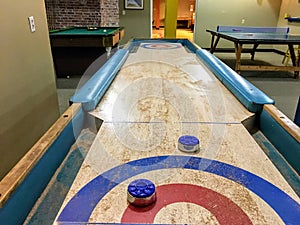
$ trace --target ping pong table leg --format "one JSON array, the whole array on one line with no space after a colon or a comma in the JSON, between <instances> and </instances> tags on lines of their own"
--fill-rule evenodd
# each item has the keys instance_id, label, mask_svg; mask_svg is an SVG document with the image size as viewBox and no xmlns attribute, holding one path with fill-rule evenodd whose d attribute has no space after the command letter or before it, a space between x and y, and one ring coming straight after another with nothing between
<instances>
[{"instance_id":1,"label":"ping pong table leg","mask_svg":"<svg viewBox=\"0 0 300 225\"><path fill-rule=\"evenodd\" d=\"M242 48L242 44L240 43L235 42L235 52L236 58L235 71L239 73L240 73L241 59Z\"/></svg>"},{"instance_id":2,"label":"ping pong table leg","mask_svg":"<svg viewBox=\"0 0 300 225\"><path fill-rule=\"evenodd\" d=\"M296 60L295 58L296 62L296 66L299 67L300 65L300 47L298 44L297 51L297 56L295 56ZM295 71L294 76L295 79L298 79L299 77L299 71Z\"/></svg>"},{"instance_id":3,"label":"ping pong table leg","mask_svg":"<svg viewBox=\"0 0 300 225\"><path fill-rule=\"evenodd\" d=\"M254 59L255 52L259 44L254 44L253 48L251 52L251 60L255 60Z\"/></svg>"},{"instance_id":4,"label":"ping pong table leg","mask_svg":"<svg viewBox=\"0 0 300 225\"><path fill-rule=\"evenodd\" d=\"M293 66L296 66L296 60L295 53L294 49L293 44L288 44L290 55L292 62Z\"/></svg>"},{"instance_id":5,"label":"ping pong table leg","mask_svg":"<svg viewBox=\"0 0 300 225\"><path fill-rule=\"evenodd\" d=\"M294 44L288 44L290 55L292 61L293 67L299 67L299 57L296 59L295 51L293 45ZM294 78L298 78L299 76L299 70L295 70L294 73Z\"/></svg>"},{"instance_id":6,"label":"ping pong table leg","mask_svg":"<svg viewBox=\"0 0 300 225\"><path fill-rule=\"evenodd\" d=\"M215 41L215 36L217 35L213 34L212 33L212 37L210 51L212 53L214 53L215 50L219 41L220 37L221 36L217 36L216 40Z\"/></svg>"}]
</instances>

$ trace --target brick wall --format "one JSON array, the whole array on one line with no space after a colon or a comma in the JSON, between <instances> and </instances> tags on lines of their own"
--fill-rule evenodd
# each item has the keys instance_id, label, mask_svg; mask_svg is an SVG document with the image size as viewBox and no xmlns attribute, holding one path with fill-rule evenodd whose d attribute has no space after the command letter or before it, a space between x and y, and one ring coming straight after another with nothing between
<instances>
[{"instance_id":1,"label":"brick wall","mask_svg":"<svg viewBox=\"0 0 300 225\"><path fill-rule=\"evenodd\" d=\"M106 27L106 26L111 27L119 26L119 0L100 0L101 2L101 24L99 25Z\"/></svg>"},{"instance_id":2,"label":"brick wall","mask_svg":"<svg viewBox=\"0 0 300 225\"><path fill-rule=\"evenodd\" d=\"M55 29L74 26L86 26L90 25L97 26L119 26L119 6L118 0L60 0L45 0L47 16L48 24L49 29Z\"/></svg>"}]
</instances>

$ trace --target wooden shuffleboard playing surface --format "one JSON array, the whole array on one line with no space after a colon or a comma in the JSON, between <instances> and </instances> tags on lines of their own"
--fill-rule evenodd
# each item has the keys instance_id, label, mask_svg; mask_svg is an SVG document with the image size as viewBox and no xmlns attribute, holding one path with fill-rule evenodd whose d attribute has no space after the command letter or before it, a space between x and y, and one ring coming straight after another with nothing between
<instances>
[{"instance_id":1,"label":"wooden shuffleboard playing surface","mask_svg":"<svg viewBox=\"0 0 300 225\"><path fill-rule=\"evenodd\" d=\"M140 43L129 56L97 107L89 113L103 121L95 140L84 161L56 219L57 224L88 222L102 224L150 224L244 224L295 224L299 217L299 198L291 188L249 133L242 122L255 117L220 82L194 54L187 51L180 43L150 42L145 41ZM130 182L140 178L151 180L156 186L156 203L146 207L134 207L127 202L127 187ZM194 153L188 153L178 150L178 138L183 135L192 135L200 139L200 150Z\"/></svg>"}]
</instances>

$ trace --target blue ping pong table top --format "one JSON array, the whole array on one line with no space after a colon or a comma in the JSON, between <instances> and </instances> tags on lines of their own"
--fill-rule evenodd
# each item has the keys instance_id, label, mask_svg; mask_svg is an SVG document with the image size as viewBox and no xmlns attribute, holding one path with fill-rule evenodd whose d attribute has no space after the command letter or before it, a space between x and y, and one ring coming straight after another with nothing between
<instances>
[{"instance_id":1,"label":"blue ping pong table top","mask_svg":"<svg viewBox=\"0 0 300 225\"><path fill-rule=\"evenodd\" d=\"M290 29L289 27L258 27L240 26L219 26L221 25L217 26L217 32L233 32L252 33L280 33L285 34L289 33Z\"/></svg>"},{"instance_id":2,"label":"blue ping pong table top","mask_svg":"<svg viewBox=\"0 0 300 225\"><path fill-rule=\"evenodd\" d=\"M277 33L250 33L232 32L216 32L221 36L235 39L240 40L244 40L271 41L285 41L290 42L288 41L295 42L299 42L300 44L300 35L296 35Z\"/></svg>"},{"instance_id":3,"label":"blue ping pong table top","mask_svg":"<svg viewBox=\"0 0 300 225\"><path fill-rule=\"evenodd\" d=\"M300 44L300 35L289 34L289 27L255 27L233 26L217 26L216 31L208 30L207 31L213 34L216 34L221 37L230 40L238 41L255 42L260 42L277 43L279 42L283 44L287 43L291 43Z\"/></svg>"}]
</instances>

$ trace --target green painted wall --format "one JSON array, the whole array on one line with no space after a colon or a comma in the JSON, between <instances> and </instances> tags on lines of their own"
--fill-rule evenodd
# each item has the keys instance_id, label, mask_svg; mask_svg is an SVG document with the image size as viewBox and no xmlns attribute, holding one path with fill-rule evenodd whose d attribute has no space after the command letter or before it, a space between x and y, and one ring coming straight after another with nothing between
<instances>
[{"instance_id":1,"label":"green painted wall","mask_svg":"<svg viewBox=\"0 0 300 225\"><path fill-rule=\"evenodd\" d=\"M300 17L300 4L298 0L282 0L282 2L278 20L278 26L281 27L289 27L290 29L290 33L299 35L300 33L300 23L298 22L287 22L289 21L285 19L285 14L289 15L291 17ZM281 47L277 47L284 51L287 50L286 46L279 46Z\"/></svg>"},{"instance_id":2,"label":"green painted wall","mask_svg":"<svg viewBox=\"0 0 300 225\"><path fill-rule=\"evenodd\" d=\"M177 17L178 5L178 0L166 0L165 13L165 38L176 38Z\"/></svg>"},{"instance_id":3,"label":"green painted wall","mask_svg":"<svg viewBox=\"0 0 300 225\"><path fill-rule=\"evenodd\" d=\"M0 125L0 180L9 169L18 161L59 116L58 102L57 98L55 82L55 76L50 47L44 2L43 0L32 0L22 1L0 0L0 28L1 32L0 41ZM28 16L34 16L36 28L36 32L31 33L28 20Z\"/></svg>"},{"instance_id":4,"label":"green painted wall","mask_svg":"<svg viewBox=\"0 0 300 225\"><path fill-rule=\"evenodd\" d=\"M300 17L300 4L298 0L282 0L282 3L279 16L278 22L278 26L286 26L290 27L290 33L297 34L299 35L300 33L300 23L298 22L287 22L289 21L285 19L285 14L289 15L291 17Z\"/></svg>"},{"instance_id":5,"label":"green painted wall","mask_svg":"<svg viewBox=\"0 0 300 225\"><path fill-rule=\"evenodd\" d=\"M210 47L210 34L206 32L206 29L216 29L217 25L251 26L277 26L281 4L283 2L290 2L295 1L295 4L299 4L297 0L225 0L196 0L196 16L195 20L196 22L194 38L195 43L202 47ZM119 1L120 17L120 25L125 27L125 37L121 43L126 43L131 38L149 38L151 34L150 31L151 21L150 6L152 10L151 0L144 0L145 5L144 10L125 10L124 7L124 1ZM232 47L232 43L227 43L226 41L220 40L220 47ZM123 16L123 10L126 13ZM292 12L292 9L288 10Z\"/></svg>"},{"instance_id":6,"label":"green painted wall","mask_svg":"<svg viewBox=\"0 0 300 225\"><path fill-rule=\"evenodd\" d=\"M135 38L150 38L151 36L151 26L152 24L151 19L151 15L152 7L151 0L144 0L144 9L142 10L133 10L125 9L124 6L124 2L125 1L121 0L119 2L119 10L120 26L126 27L125 28L125 36L121 42L121 44L123 44L127 43L130 39Z\"/></svg>"},{"instance_id":7,"label":"green painted wall","mask_svg":"<svg viewBox=\"0 0 300 225\"><path fill-rule=\"evenodd\" d=\"M197 0L196 11L196 22L194 38L197 44L202 47L210 47L210 43L211 35L205 31L207 29L211 29L215 30L218 24L219 25L246 26L277 26L277 23L281 5L282 0L225 0L213 0L215 1L207 0ZM219 47L234 47L228 41L220 40Z\"/></svg>"}]
</instances>

